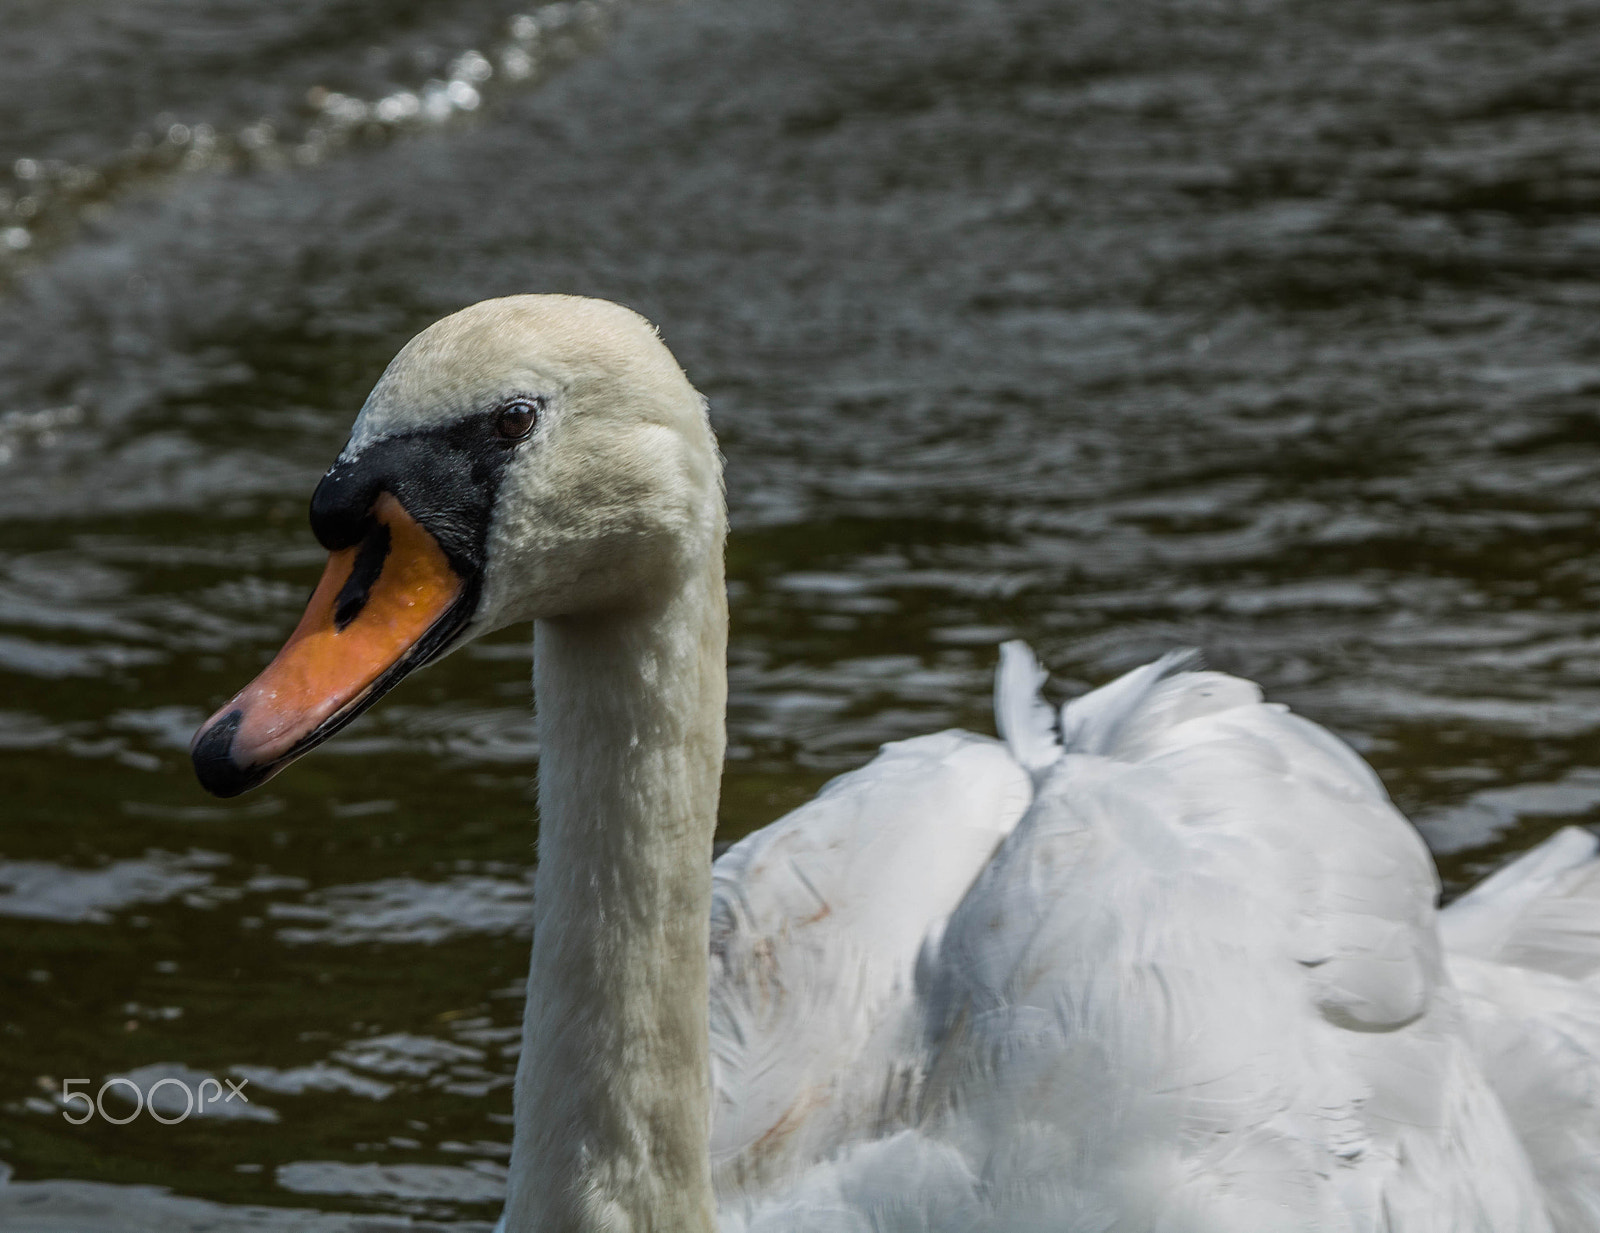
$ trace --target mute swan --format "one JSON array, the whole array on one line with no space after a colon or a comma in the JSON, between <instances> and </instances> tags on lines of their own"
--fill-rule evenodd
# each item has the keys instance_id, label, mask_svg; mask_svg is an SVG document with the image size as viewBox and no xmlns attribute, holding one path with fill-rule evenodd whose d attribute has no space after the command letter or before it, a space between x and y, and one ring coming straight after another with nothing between
<instances>
[{"instance_id":1,"label":"mute swan","mask_svg":"<svg viewBox=\"0 0 1600 1233\"><path fill-rule=\"evenodd\" d=\"M1003 742L954 731L897 743L795 812L710 861L724 739L726 613L720 461L702 401L647 322L617 305L565 296L490 300L442 320L411 341L385 371L311 503L312 528L332 555L302 620L269 668L198 731L192 757L203 786L224 797L253 787L347 724L406 674L490 629L532 618L542 760L535 928L504 1227L548 1233L842 1230L1398 1231L1600 1231L1600 864L1585 832L1564 831L1440 914L1430 856L1360 757L1322 729L1262 700L1256 686L1168 657L1052 712L1037 697L1042 674L1019 643L1005 647L996 695Z\"/></svg>"}]
</instances>

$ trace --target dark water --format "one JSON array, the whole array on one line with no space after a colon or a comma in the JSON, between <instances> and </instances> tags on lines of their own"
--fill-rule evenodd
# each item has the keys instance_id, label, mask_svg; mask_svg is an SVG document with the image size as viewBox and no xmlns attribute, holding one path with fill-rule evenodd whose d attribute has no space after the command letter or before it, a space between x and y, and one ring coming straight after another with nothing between
<instances>
[{"instance_id":1,"label":"dark water","mask_svg":"<svg viewBox=\"0 0 1600 1233\"><path fill-rule=\"evenodd\" d=\"M1439 854L1451 887L1600 806L1600 561L1593 529L1600 488L1600 8L1573 0L1059 1L732 0L520 10L509 0L12 2L0 31L0 280L0 1155L18 1178L157 1184L214 1202L491 1218L505 1157L533 836L527 630L510 631L408 684L338 741L241 803L210 802L191 781L183 748L195 722L257 670L292 625L322 557L304 526L305 499L392 351L434 317L489 294L556 289L621 299L654 318L712 404L729 463L735 646L725 836L765 822L887 739L958 723L985 729L994 642L1026 635L1072 691L1181 643L1347 735L1372 761ZM52 1100L62 1079L248 1077L252 1116L72 1127Z\"/></svg>"}]
</instances>

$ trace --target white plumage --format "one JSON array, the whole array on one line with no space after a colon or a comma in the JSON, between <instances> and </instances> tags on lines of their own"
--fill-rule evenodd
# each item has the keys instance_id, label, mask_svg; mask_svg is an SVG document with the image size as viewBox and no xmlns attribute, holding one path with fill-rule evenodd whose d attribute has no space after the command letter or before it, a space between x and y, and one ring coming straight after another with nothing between
<instances>
[{"instance_id":1,"label":"white plumage","mask_svg":"<svg viewBox=\"0 0 1600 1233\"><path fill-rule=\"evenodd\" d=\"M1066 705L1056 723L1037 695L1044 674L1021 644L1006 646L995 701L1006 744L953 731L890 745L872 764L835 781L813 802L732 848L715 866L712 991L713 1155L724 1229L871 1230L1428 1231L1600 1230L1600 997L1581 980L1600 968L1600 863L1588 834L1569 828L1438 914L1433 861L1365 763L1332 734L1262 699L1256 686L1167 657Z\"/></svg>"}]
</instances>

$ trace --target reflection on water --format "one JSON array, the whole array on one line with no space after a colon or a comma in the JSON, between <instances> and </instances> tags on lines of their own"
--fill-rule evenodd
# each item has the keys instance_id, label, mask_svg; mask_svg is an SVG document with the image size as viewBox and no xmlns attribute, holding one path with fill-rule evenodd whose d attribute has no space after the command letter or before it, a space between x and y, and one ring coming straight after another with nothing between
<instances>
[{"instance_id":1,"label":"reflection on water","mask_svg":"<svg viewBox=\"0 0 1600 1233\"><path fill-rule=\"evenodd\" d=\"M533 847L527 630L508 631L411 683L331 745L241 803L201 797L184 754L194 723L256 671L291 625L320 565L304 504L369 386L400 342L436 316L485 295L544 288L609 296L650 314L710 399L729 463L734 634L724 838L770 819L887 739L958 723L985 730L995 641L1028 636L1070 693L1173 645L1191 645L1344 734L1370 758L1441 857L1451 887L1600 805L1600 569L1591 532L1600 498L1600 77L1600 12L1577 2L1355 0L1340 6L1014 1L997 5L705 0L632 7L326 0L258 9L152 0L63 8L25 0L7 33L23 66L0 81L1 231L17 227L0 312L0 1154L21 1179L86 1179L48 1192L0 1186L0 1225L24 1196L66 1211L121 1210L130 1229L289 1207L260 1227L339 1228L312 1209L389 1212L454 1223L491 1217L504 1173ZM59 1115L61 1079L245 1078L277 1119L68 1126ZM86 1182L170 1186L183 1200L96 1188Z\"/></svg>"}]
</instances>

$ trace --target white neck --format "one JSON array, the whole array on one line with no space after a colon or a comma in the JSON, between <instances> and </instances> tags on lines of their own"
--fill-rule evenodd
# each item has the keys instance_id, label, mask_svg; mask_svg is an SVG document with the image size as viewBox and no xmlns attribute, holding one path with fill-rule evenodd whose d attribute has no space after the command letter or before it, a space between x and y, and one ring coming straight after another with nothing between
<instances>
[{"instance_id":1,"label":"white neck","mask_svg":"<svg viewBox=\"0 0 1600 1233\"><path fill-rule=\"evenodd\" d=\"M535 883L535 933L522 1047L516 1080L514 1141L505 1228L513 1233L711 1233L715 1220L709 1161L708 959L712 845L725 741L727 619L719 509L717 534L702 568L664 600L642 611L537 622L534 671L541 743L539 860Z\"/></svg>"}]
</instances>

